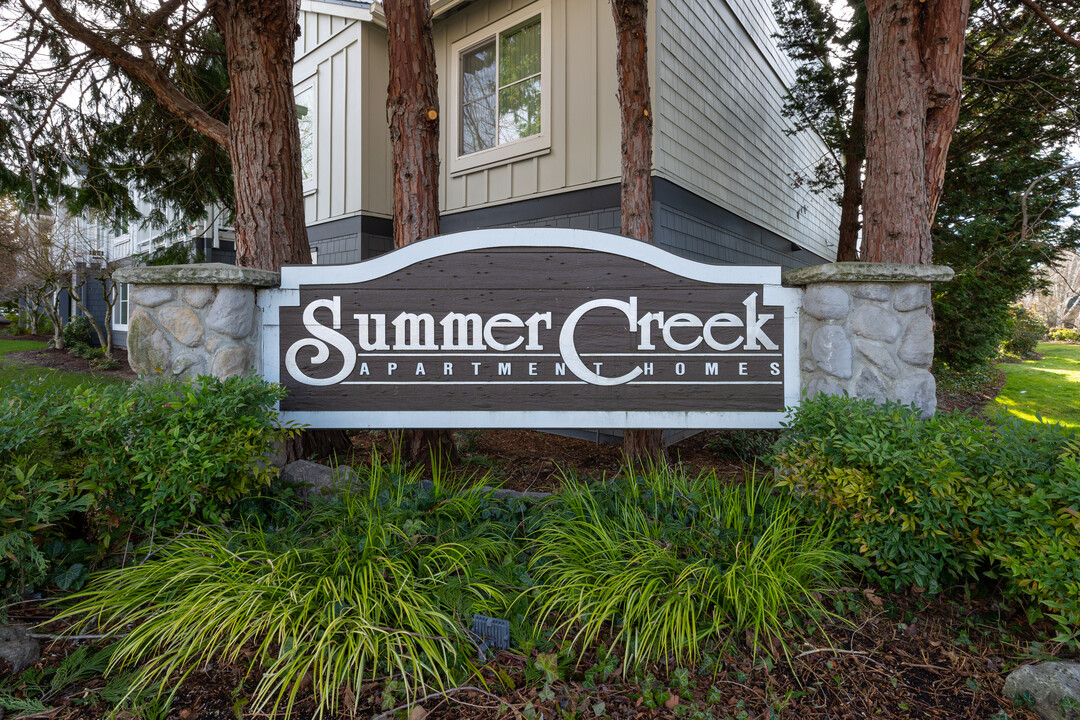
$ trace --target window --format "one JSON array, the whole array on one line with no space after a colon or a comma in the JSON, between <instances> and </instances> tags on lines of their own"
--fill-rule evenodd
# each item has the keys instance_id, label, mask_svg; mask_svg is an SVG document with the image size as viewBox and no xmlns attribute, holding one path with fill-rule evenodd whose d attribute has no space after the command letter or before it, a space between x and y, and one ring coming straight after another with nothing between
<instances>
[{"instance_id":1,"label":"window","mask_svg":"<svg viewBox=\"0 0 1080 720\"><path fill-rule=\"evenodd\" d=\"M128 323L129 299L129 284L125 283L119 283L117 296L115 304L113 308L113 324L117 327L127 327Z\"/></svg>"},{"instance_id":2,"label":"window","mask_svg":"<svg viewBox=\"0 0 1080 720\"><path fill-rule=\"evenodd\" d=\"M316 149L315 134L315 100L316 96L314 82L310 82L305 85L298 87L295 97L301 147L301 163L304 193L314 190L316 186L315 169L315 153Z\"/></svg>"},{"instance_id":3,"label":"window","mask_svg":"<svg viewBox=\"0 0 1080 720\"><path fill-rule=\"evenodd\" d=\"M546 4L534 4L454 44L452 49L459 61L452 76L451 97L457 108L451 116L451 172L470 170L528 155L542 154L550 149L549 129L550 33L546 25Z\"/></svg>"}]
</instances>

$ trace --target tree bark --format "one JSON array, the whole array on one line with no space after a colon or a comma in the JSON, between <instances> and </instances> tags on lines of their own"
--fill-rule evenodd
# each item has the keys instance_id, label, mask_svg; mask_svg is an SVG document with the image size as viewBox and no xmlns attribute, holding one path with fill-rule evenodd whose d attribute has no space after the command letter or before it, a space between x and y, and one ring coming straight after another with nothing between
<instances>
[{"instance_id":1,"label":"tree bark","mask_svg":"<svg viewBox=\"0 0 1080 720\"><path fill-rule=\"evenodd\" d=\"M211 9L225 41L230 87L230 114L227 145L233 167L236 210L235 236L238 265L278 271L283 263L310 264L310 249L305 225L300 144L292 77L295 43L299 33L299 5L291 0L217 0Z\"/></svg>"},{"instance_id":2,"label":"tree bark","mask_svg":"<svg viewBox=\"0 0 1080 720\"><path fill-rule=\"evenodd\" d=\"M394 243L397 248L439 234L439 204L438 189L440 166L438 150L439 128L439 104L437 90L437 75L431 28L431 10L427 0L387 0L384 5L386 15L390 69L387 108L393 156Z\"/></svg>"},{"instance_id":3,"label":"tree bark","mask_svg":"<svg viewBox=\"0 0 1080 720\"><path fill-rule=\"evenodd\" d=\"M844 175L837 255L837 262L858 261L858 240L861 227L860 214L863 197L862 176L866 150L865 126L866 116L866 91L868 59L863 53L856 61L856 76L854 82L852 116L847 143L844 152Z\"/></svg>"},{"instance_id":4,"label":"tree bark","mask_svg":"<svg viewBox=\"0 0 1080 720\"><path fill-rule=\"evenodd\" d=\"M946 156L959 111L963 46L971 0L866 0L870 28L866 136L866 181L864 191L864 259L874 262L930 263L932 259L931 225L942 190Z\"/></svg>"},{"instance_id":5,"label":"tree bark","mask_svg":"<svg viewBox=\"0 0 1080 720\"><path fill-rule=\"evenodd\" d=\"M305 220L299 127L297 121L292 75L296 40L299 34L299 4L290 0L215 0L210 8L224 38L230 87L227 147L234 173L236 264L276 271L284 264L310 264L311 256ZM341 429L307 430L285 445L286 460L331 456L348 451L352 444L346 431Z\"/></svg>"},{"instance_id":6,"label":"tree bark","mask_svg":"<svg viewBox=\"0 0 1080 720\"><path fill-rule=\"evenodd\" d=\"M388 37L389 75L387 110L393 158L393 221L394 245L398 248L439 234L439 110L437 74L431 27L431 13L429 0L386 0L384 4ZM402 430L400 445L405 458L410 463L457 462L458 455L451 430L445 429Z\"/></svg>"},{"instance_id":7,"label":"tree bark","mask_svg":"<svg viewBox=\"0 0 1080 720\"><path fill-rule=\"evenodd\" d=\"M934 12L928 14L922 27L921 42L928 86L928 97L926 141L926 175L928 186L929 224L932 225L942 195L949 146L959 117L961 101L963 61L966 29L972 0L936 0Z\"/></svg>"},{"instance_id":8,"label":"tree bark","mask_svg":"<svg viewBox=\"0 0 1080 720\"><path fill-rule=\"evenodd\" d=\"M623 235L649 243L653 241L652 182L652 116L647 54L647 0L611 0L617 39L617 67L621 121L621 231ZM666 462L662 431L658 429L624 429L623 452L629 462Z\"/></svg>"}]
</instances>

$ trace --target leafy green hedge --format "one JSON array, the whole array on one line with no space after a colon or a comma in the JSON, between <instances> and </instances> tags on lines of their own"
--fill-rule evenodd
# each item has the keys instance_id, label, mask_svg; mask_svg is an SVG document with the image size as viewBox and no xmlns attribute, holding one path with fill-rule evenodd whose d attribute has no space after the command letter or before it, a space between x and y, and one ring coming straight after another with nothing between
<instances>
[{"instance_id":1,"label":"leafy green hedge","mask_svg":"<svg viewBox=\"0 0 1080 720\"><path fill-rule=\"evenodd\" d=\"M777 447L773 460L782 484L791 486L806 512L834 517L836 537L863 558L869 576L892 590L914 584L934 593L950 585L985 575L1004 577L1008 590L1038 602L1067 635L1080 630L1080 438L1060 426L1031 424L1005 418L1000 425L969 415L940 413L925 421L912 408L822 396L804 403L794 414L786 436Z\"/></svg>"},{"instance_id":2,"label":"leafy green hedge","mask_svg":"<svg viewBox=\"0 0 1080 720\"><path fill-rule=\"evenodd\" d=\"M159 383L78 387L73 391L46 388L36 383L0 389L0 593L6 588L25 589L50 582L66 589L82 583L87 562L129 533L137 537L178 530L192 522L221 522L241 505L240 500L270 483L273 474L265 459L273 444L293 431L279 426L273 407L283 390L253 378L234 378L223 381L206 377L193 384Z\"/></svg>"},{"instance_id":3,"label":"leafy green hedge","mask_svg":"<svg viewBox=\"0 0 1080 720\"><path fill-rule=\"evenodd\" d=\"M1080 329L1059 327L1050 329L1047 334L1047 339L1055 342L1076 343L1080 343Z\"/></svg>"}]
</instances>

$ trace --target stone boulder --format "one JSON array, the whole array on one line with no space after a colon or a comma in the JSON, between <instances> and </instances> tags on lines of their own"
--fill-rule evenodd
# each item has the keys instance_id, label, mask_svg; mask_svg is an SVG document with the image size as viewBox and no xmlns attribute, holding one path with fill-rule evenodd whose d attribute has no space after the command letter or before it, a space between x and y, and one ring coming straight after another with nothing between
<instances>
[{"instance_id":1,"label":"stone boulder","mask_svg":"<svg viewBox=\"0 0 1080 720\"><path fill-rule=\"evenodd\" d=\"M31 636L29 628L22 626L0 626L0 659L12 664L14 673L18 673L36 662L40 657L40 644Z\"/></svg>"},{"instance_id":2,"label":"stone boulder","mask_svg":"<svg viewBox=\"0 0 1080 720\"><path fill-rule=\"evenodd\" d=\"M298 460L284 466L281 471L281 478L287 481L301 485L296 494L305 499L313 495L331 495L336 494L345 487L354 486L358 483L358 479L352 469L346 466L333 468L317 463L305 460Z\"/></svg>"},{"instance_id":3,"label":"stone boulder","mask_svg":"<svg viewBox=\"0 0 1080 720\"><path fill-rule=\"evenodd\" d=\"M1022 666L1011 673L1005 681L1004 694L1012 700L1028 692L1035 700L1035 709L1044 720L1078 720L1080 716L1080 662L1044 662L1039 664Z\"/></svg>"}]
</instances>

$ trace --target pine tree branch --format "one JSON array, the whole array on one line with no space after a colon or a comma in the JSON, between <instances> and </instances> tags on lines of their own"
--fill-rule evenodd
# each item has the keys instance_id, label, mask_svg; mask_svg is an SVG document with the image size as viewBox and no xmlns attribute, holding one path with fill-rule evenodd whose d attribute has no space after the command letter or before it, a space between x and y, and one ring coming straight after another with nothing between
<instances>
[{"instance_id":1,"label":"pine tree branch","mask_svg":"<svg viewBox=\"0 0 1080 720\"><path fill-rule=\"evenodd\" d=\"M1034 0L1022 0L1023 3L1034 13L1057 35L1063 40L1076 47L1080 47L1080 40L1064 31Z\"/></svg>"},{"instance_id":2,"label":"pine tree branch","mask_svg":"<svg viewBox=\"0 0 1080 720\"><path fill-rule=\"evenodd\" d=\"M130 76L146 84L166 109L175 114L196 131L210 138L225 148L229 149L229 134L227 125L213 117L203 108L188 98L173 82L162 68L151 60L137 57L115 43L102 36L84 24L60 4L59 0L42 0L41 4L50 14L58 25L72 37L87 46L91 50L114 64ZM36 14L27 4L25 0L21 2L27 11Z\"/></svg>"}]
</instances>

